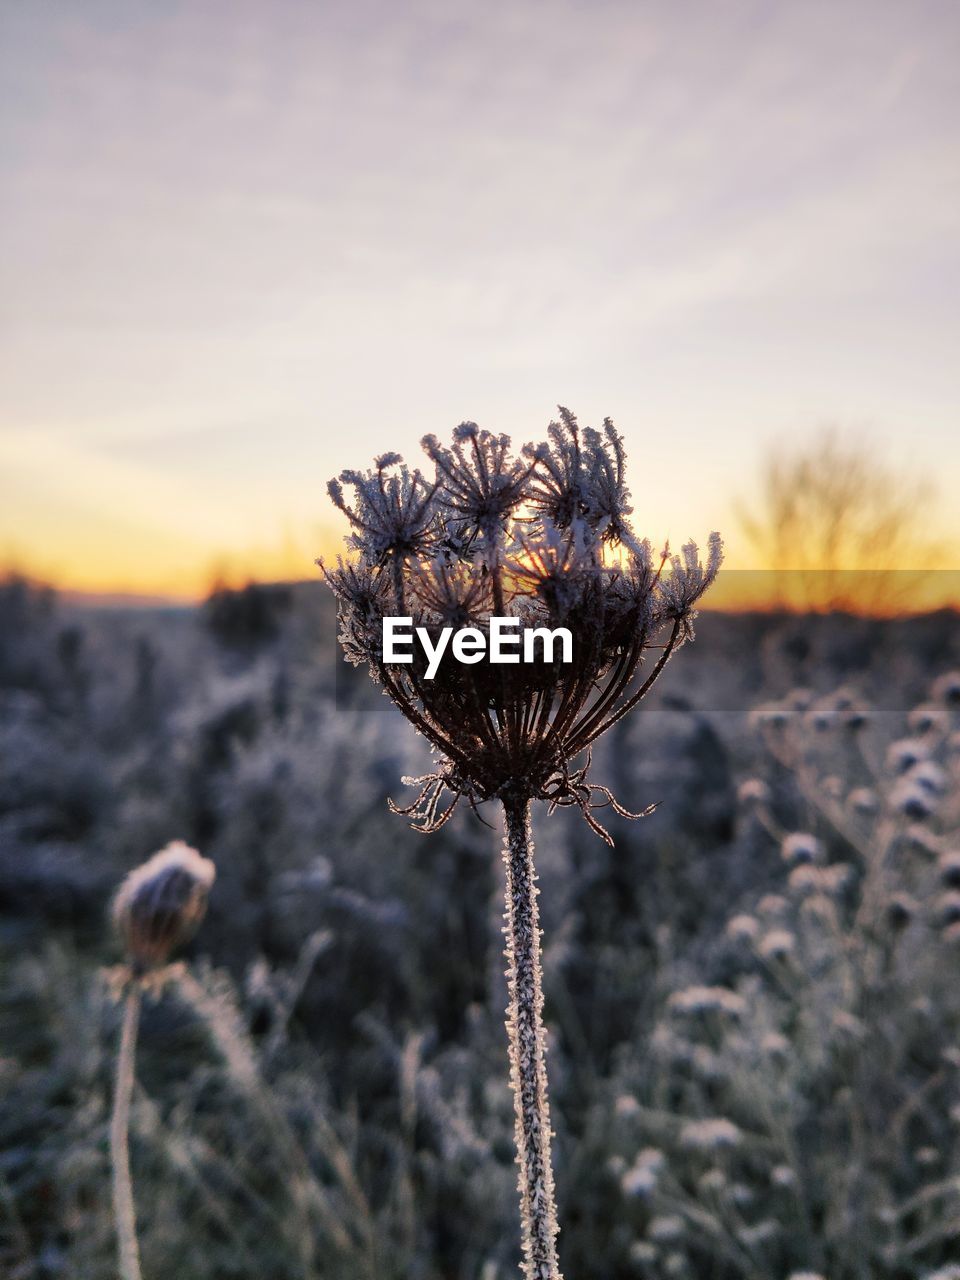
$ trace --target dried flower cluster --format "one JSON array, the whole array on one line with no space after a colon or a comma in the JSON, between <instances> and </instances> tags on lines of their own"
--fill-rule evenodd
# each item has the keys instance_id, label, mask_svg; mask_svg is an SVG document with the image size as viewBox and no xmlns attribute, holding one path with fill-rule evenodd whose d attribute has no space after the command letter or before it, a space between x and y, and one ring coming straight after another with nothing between
<instances>
[{"instance_id":1,"label":"dried flower cluster","mask_svg":"<svg viewBox=\"0 0 960 1280\"><path fill-rule=\"evenodd\" d=\"M638 1235L630 1251L641 1276L785 1276L792 1280L869 1276L885 1280L960 1280L956 1202L960 1176L960 1008L955 975L960 935L960 675L951 671L904 718L874 707L846 687L819 696L803 688L758 708L753 718L767 752L759 775L740 784L741 832L782 876L781 891L749 896L727 921L724 941L711 956L680 955L664 973L665 992L649 1058L627 1052L615 1074L616 1102L609 1108L620 1151L607 1162ZM669 1108L640 1103L668 1097Z\"/></svg>"},{"instance_id":2,"label":"dried flower cluster","mask_svg":"<svg viewBox=\"0 0 960 1280\"><path fill-rule=\"evenodd\" d=\"M447 821L461 795L472 803L514 795L580 807L593 829L607 837L592 813L595 797L617 808L609 791L588 781L589 747L642 698L674 650L689 636L697 603L716 575L722 555L719 535L711 535L706 565L691 542L675 557L666 548L658 555L631 531L622 439L608 419L601 431L580 427L574 415L562 408L546 442L511 455L509 439L464 422L447 448L430 435L421 442L436 471L432 479L406 467L397 454L382 455L371 472L346 471L329 485L330 496L351 523L349 545L356 558L324 573L339 602L342 644L348 661L364 665L438 753L436 772L420 781L424 790L406 811L425 832ZM488 634L490 616L519 618L519 635L538 628L567 627L573 636L573 662L462 665L448 659L428 682L422 655L409 666L389 666L383 659L383 616L407 616L433 636L445 625L470 625ZM659 645L656 662L644 680L639 675L647 650ZM348 503L343 486L353 489L353 504ZM444 792L454 801L443 808Z\"/></svg>"},{"instance_id":3,"label":"dried flower cluster","mask_svg":"<svg viewBox=\"0 0 960 1280\"><path fill-rule=\"evenodd\" d=\"M592 810L605 804L630 817L606 788L589 781L590 746L643 698L675 649L691 635L696 605L719 571L722 551L718 534L711 535L706 566L692 542L671 558L668 547L658 556L630 530L623 441L608 419L601 432L580 427L574 415L562 408L546 442L511 455L509 440L463 422L448 448L429 435L421 442L436 471L432 480L406 467L395 453L379 457L372 472L346 471L328 487L332 499L351 524L349 544L357 558L324 573L338 600L342 643L348 661L368 666L373 677L437 751L436 770L417 782L422 790L404 810L423 833L437 830L449 819L462 796L472 805L497 798L506 818L506 946L510 999L507 1024L514 1095L524 1269L527 1280L560 1280L544 1049L539 919L529 811L533 799L580 808L591 828L610 842ZM511 618L523 653L536 631L565 628L571 640L570 661L445 663L428 671L422 655L399 667L384 661L384 617L408 617L434 644L442 628L454 625L476 627L485 654L491 653L492 618ZM650 674L640 674L646 651L660 644ZM345 499L344 484L354 491L353 505Z\"/></svg>"}]
</instances>

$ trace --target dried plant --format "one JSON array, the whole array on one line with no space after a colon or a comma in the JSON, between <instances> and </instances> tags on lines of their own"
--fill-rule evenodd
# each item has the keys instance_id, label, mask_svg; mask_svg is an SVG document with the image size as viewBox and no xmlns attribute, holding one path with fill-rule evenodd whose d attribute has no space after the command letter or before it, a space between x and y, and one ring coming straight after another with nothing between
<instances>
[{"instance_id":1,"label":"dried plant","mask_svg":"<svg viewBox=\"0 0 960 1280\"><path fill-rule=\"evenodd\" d=\"M604 806L632 818L607 788L590 780L591 745L642 700L674 651L690 636L697 603L718 572L722 553L719 535L711 534L706 566L692 542L671 558L668 547L658 556L631 532L622 439L608 419L601 431L580 427L574 415L562 408L546 442L511 456L509 439L463 423L447 449L429 435L422 443L437 471L433 481L407 468L397 454L382 455L371 472L344 471L329 487L330 496L350 522L351 561L323 571L338 600L341 642L348 662L367 665L373 678L437 752L434 772L413 781L420 789L412 804L394 808L427 834L447 823L462 797L473 807L499 800L506 816L506 926L510 997L509 1021L525 1274L532 1280L559 1278L543 1036L539 922L530 823L531 801L578 807L593 830L610 842L594 811ZM491 617L517 618L520 647L544 631L564 626L572 637L572 661L491 663L486 656L466 666L448 654L432 679L415 645L412 663L394 666L384 660L383 618L406 616L433 637L452 620L474 626L488 643ZM643 663L649 650L657 654L648 672ZM348 505L343 485L353 489L354 505Z\"/></svg>"},{"instance_id":2,"label":"dried plant","mask_svg":"<svg viewBox=\"0 0 960 1280\"><path fill-rule=\"evenodd\" d=\"M215 876L214 864L184 843L176 840L126 876L113 901L113 920L126 948L128 964L121 972L122 985L126 988L110 1132L110 1146L113 1175L113 1199L121 1280L140 1280L141 1274L129 1153L129 1119L134 1080L134 1065L143 983L159 974L175 948L190 938L204 916L208 894Z\"/></svg>"},{"instance_id":3,"label":"dried plant","mask_svg":"<svg viewBox=\"0 0 960 1280\"><path fill-rule=\"evenodd\" d=\"M742 837L756 841L778 879L740 901L712 955L665 957L661 970L664 998L648 1058L625 1052L611 1089L619 1153L608 1162L637 1235L629 1251L641 1276L787 1277L791 1279L956 1280L960 1237L960 1002L955 975L960 924L960 673L943 674L903 720L843 686L821 696L801 688L756 708L751 721L765 749L760 758L762 773L741 783Z\"/></svg>"}]
</instances>

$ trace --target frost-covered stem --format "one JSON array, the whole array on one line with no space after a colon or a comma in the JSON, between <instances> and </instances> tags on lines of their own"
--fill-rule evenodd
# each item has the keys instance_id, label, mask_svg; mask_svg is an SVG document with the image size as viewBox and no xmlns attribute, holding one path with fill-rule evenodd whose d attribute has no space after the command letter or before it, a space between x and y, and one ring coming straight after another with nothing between
<instances>
[{"instance_id":1,"label":"frost-covered stem","mask_svg":"<svg viewBox=\"0 0 960 1280\"><path fill-rule=\"evenodd\" d=\"M543 1006L540 954L540 936L528 797L505 798L506 831L504 858L506 866L506 926L509 996L507 1027L510 1045L511 1080L514 1091L524 1274L528 1280L561 1280L554 1242L557 1230L550 1148L551 1136L544 1055Z\"/></svg>"},{"instance_id":2,"label":"frost-covered stem","mask_svg":"<svg viewBox=\"0 0 960 1280\"><path fill-rule=\"evenodd\" d=\"M139 981L133 979L125 999L121 1035L116 1068L114 1096L110 1132L110 1145L113 1179L113 1205L117 1237L119 1273L121 1280L141 1280L141 1275L129 1152L129 1127L130 1107L134 1083L134 1060L139 1021L141 994Z\"/></svg>"}]
</instances>

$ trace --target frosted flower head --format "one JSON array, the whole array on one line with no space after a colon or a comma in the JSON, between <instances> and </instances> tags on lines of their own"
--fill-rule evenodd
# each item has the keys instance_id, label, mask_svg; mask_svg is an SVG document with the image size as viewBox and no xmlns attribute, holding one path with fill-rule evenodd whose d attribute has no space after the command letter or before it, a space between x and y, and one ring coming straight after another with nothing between
<instances>
[{"instance_id":1,"label":"frosted flower head","mask_svg":"<svg viewBox=\"0 0 960 1280\"><path fill-rule=\"evenodd\" d=\"M580 428L572 414L563 409L545 442L512 456L509 439L462 422L448 446L427 435L422 443L437 472L432 483L392 453L382 455L368 472L346 470L329 487L330 497L351 523L347 542L359 563L324 573L338 600L341 639L347 660L367 663L372 677L433 747L435 763L412 806L395 807L424 832L439 829L463 797L472 805L508 795L545 800L550 808L576 805L595 832L610 841L593 810L608 805L621 816L632 817L604 787L589 780L591 745L641 700L673 651L689 637L696 604L717 573L721 552L719 537L712 537L705 567L690 542L666 579L649 546L629 530L623 442L609 420L600 432ZM414 634L411 662L386 661L381 630L386 617L403 617ZM518 620L509 640L520 641L521 660L501 663L493 618ZM462 661L448 630L468 626L480 632L475 662ZM563 658L528 657L528 641L543 654L556 626L564 626ZM605 546L622 541L629 553L620 564L605 563ZM437 649L436 665L425 661L426 640ZM644 660L656 648L652 669Z\"/></svg>"},{"instance_id":2,"label":"frosted flower head","mask_svg":"<svg viewBox=\"0 0 960 1280\"><path fill-rule=\"evenodd\" d=\"M876 793L872 788L861 787L853 790L847 796L846 805L850 812L859 817L866 818L874 816L879 808L879 800Z\"/></svg>"},{"instance_id":3,"label":"frosted flower head","mask_svg":"<svg viewBox=\"0 0 960 1280\"><path fill-rule=\"evenodd\" d=\"M741 783L737 791L737 798L740 805L744 808L762 807L769 804L771 797L769 785L760 778L750 778Z\"/></svg>"},{"instance_id":4,"label":"frosted flower head","mask_svg":"<svg viewBox=\"0 0 960 1280\"><path fill-rule=\"evenodd\" d=\"M937 738L946 733L950 726L950 717L948 711L942 706L935 702L929 702L918 705L910 711L907 722L911 733L919 737L928 737Z\"/></svg>"},{"instance_id":5,"label":"frosted flower head","mask_svg":"<svg viewBox=\"0 0 960 1280\"><path fill-rule=\"evenodd\" d=\"M778 1032L767 1032L761 1039L760 1047L764 1055L781 1062L786 1060L790 1053L790 1042L785 1036Z\"/></svg>"},{"instance_id":6,"label":"frosted flower head","mask_svg":"<svg viewBox=\"0 0 960 1280\"><path fill-rule=\"evenodd\" d=\"M789 910L789 901L780 894L765 894L757 904L757 913L765 919L779 919L785 917Z\"/></svg>"},{"instance_id":7,"label":"frosted flower head","mask_svg":"<svg viewBox=\"0 0 960 1280\"><path fill-rule=\"evenodd\" d=\"M646 1232L648 1239L661 1243L668 1243L678 1240L683 1237L685 1230L684 1219L678 1215L657 1215L650 1220Z\"/></svg>"},{"instance_id":8,"label":"frosted flower head","mask_svg":"<svg viewBox=\"0 0 960 1280\"><path fill-rule=\"evenodd\" d=\"M681 555L671 557L672 572L659 581L659 608L662 617L667 620L683 620L688 635L692 635L690 624L695 616L695 607L702 596L715 580L723 558L723 545L719 533L713 532L708 539L708 552L706 564L701 563L696 542L688 542L681 548Z\"/></svg>"},{"instance_id":9,"label":"frosted flower head","mask_svg":"<svg viewBox=\"0 0 960 1280\"><path fill-rule=\"evenodd\" d=\"M870 708L864 700L851 691L842 691L835 696L834 705L841 725L847 732L855 734L863 730L869 725L871 718Z\"/></svg>"},{"instance_id":10,"label":"frosted flower head","mask_svg":"<svg viewBox=\"0 0 960 1280\"><path fill-rule=\"evenodd\" d=\"M795 832L787 835L784 839L781 846L781 857L787 865L794 866L819 862L823 860L824 852L822 842L811 833Z\"/></svg>"},{"instance_id":11,"label":"frosted flower head","mask_svg":"<svg viewBox=\"0 0 960 1280\"><path fill-rule=\"evenodd\" d=\"M916 822L921 822L930 817L935 812L937 805L936 797L926 787L909 777L899 779L888 795L888 807L894 813Z\"/></svg>"},{"instance_id":12,"label":"frosted flower head","mask_svg":"<svg viewBox=\"0 0 960 1280\"><path fill-rule=\"evenodd\" d=\"M688 1149L699 1152L714 1152L731 1150L740 1146L743 1136L738 1126L728 1119L721 1117L688 1122L682 1126L680 1133L680 1145Z\"/></svg>"},{"instance_id":13,"label":"frosted flower head","mask_svg":"<svg viewBox=\"0 0 960 1280\"><path fill-rule=\"evenodd\" d=\"M112 904L113 921L135 969L140 971L164 965L173 951L192 936L205 914L208 895L216 875L214 864L182 841L174 841L129 873L118 889Z\"/></svg>"},{"instance_id":14,"label":"frosted flower head","mask_svg":"<svg viewBox=\"0 0 960 1280\"><path fill-rule=\"evenodd\" d=\"M725 932L732 941L738 943L753 943L757 938L761 930L761 926L755 917L746 913L742 913L733 917L728 921Z\"/></svg>"},{"instance_id":15,"label":"frosted flower head","mask_svg":"<svg viewBox=\"0 0 960 1280\"><path fill-rule=\"evenodd\" d=\"M791 690L784 699L785 704L792 710L799 713L807 712L814 700L814 692L808 688L798 686Z\"/></svg>"},{"instance_id":16,"label":"frosted flower head","mask_svg":"<svg viewBox=\"0 0 960 1280\"><path fill-rule=\"evenodd\" d=\"M648 1198L656 1190L660 1175L665 1165L665 1158L660 1150L653 1148L645 1148L639 1152L631 1167L626 1170L621 1179L621 1190L627 1198Z\"/></svg>"},{"instance_id":17,"label":"frosted flower head","mask_svg":"<svg viewBox=\"0 0 960 1280\"><path fill-rule=\"evenodd\" d=\"M926 790L933 796L940 796L945 792L947 784L947 777L943 769L932 760L927 759L920 762L912 768L907 775L911 782Z\"/></svg>"},{"instance_id":18,"label":"frosted flower head","mask_svg":"<svg viewBox=\"0 0 960 1280\"><path fill-rule=\"evenodd\" d=\"M788 878L788 886L792 894L801 897L811 894L818 894L824 892L825 884L821 869L805 862L792 868Z\"/></svg>"},{"instance_id":19,"label":"frosted flower head","mask_svg":"<svg viewBox=\"0 0 960 1280\"><path fill-rule=\"evenodd\" d=\"M363 563L345 563L340 559L336 569L330 569L319 559L318 564L328 585L336 597L338 609L339 639L346 661L355 666L370 665L375 671L378 658L382 657L382 619L388 611L387 581Z\"/></svg>"},{"instance_id":20,"label":"frosted flower head","mask_svg":"<svg viewBox=\"0 0 960 1280\"><path fill-rule=\"evenodd\" d=\"M921 761L926 759L930 753L930 746L923 740L915 737L894 741L888 748L886 760L888 770L895 775L901 775L906 773Z\"/></svg>"},{"instance_id":21,"label":"frosted flower head","mask_svg":"<svg viewBox=\"0 0 960 1280\"><path fill-rule=\"evenodd\" d=\"M574 414L560 405L560 420L548 426L549 446L526 447L525 453L535 461L535 475L530 494L531 505L541 519L562 530L585 530L596 540L634 542L626 519L632 511L625 482L625 457L622 438L609 419L605 419L602 433L590 428L581 428Z\"/></svg>"},{"instance_id":22,"label":"frosted flower head","mask_svg":"<svg viewBox=\"0 0 960 1280\"><path fill-rule=\"evenodd\" d=\"M636 1115L640 1110L640 1105L636 1098L630 1094L623 1094L618 1096L615 1102L615 1113L620 1118L628 1118Z\"/></svg>"},{"instance_id":23,"label":"frosted flower head","mask_svg":"<svg viewBox=\"0 0 960 1280\"><path fill-rule=\"evenodd\" d=\"M821 699L814 703L805 714L804 722L807 727L817 733L827 733L839 723L839 715L830 699Z\"/></svg>"},{"instance_id":24,"label":"frosted flower head","mask_svg":"<svg viewBox=\"0 0 960 1280\"><path fill-rule=\"evenodd\" d=\"M474 625L489 616L493 606L490 575L476 572L473 566L439 557L433 559L415 562L410 567L410 594L428 613L429 621L460 628Z\"/></svg>"},{"instance_id":25,"label":"frosted flower head","mask_svg":"<svg viewBox=\"0 0 960 1280\"><path fill-rule=\"evenodd\" d=\"M724 987L699 985L690 987L673 993L668 999L668 1008L673 1012L680 1015L691 1016L715 1014L732 1019L738 1019L747 1008L742 996Z\"/></svg>"},{"instance_id":26,"label":"frosted flower head","mask_svg":"<svg viewBox=\"0 0 960 1280\"><path fill-rule=\"evenodd\" d=\"M780 961L788 959L793 953L795 946L795 937L791 931L784 929L773 929L764 935L757 944L757 952L764 959L770 961Z\"/></svg>"},{"instance_id":27,"label":"frosted flower head","mask_svg":"<svg viewBox=\"0 0 960 1280\"><path fill-rule=\"evenodd\" d=\"M749 723L751 728L779 732L784 730L790 724L796 712L784 702L771 701L758 705L752 709L749 716Z\"/></svg>"},{"instance_id":28,"label":"frosted flower head","mask_svg":"<svg viewBox=\"0 0 960 1280\"><path fill-rule=\"evenodd\" d=\"M773 1186L782 1189L790 1189L796 1185L797 1181L797 1177L795 1171L790 1165L781 1164L774 1167L770 1173L770 1181Z\"/></svg>"},{"instance_id":29,"label":"frosted flower head","mask_svg":"<svg viewBox=\"0 0 960 1280\"><path fill-rule=\"evenodd\" d=\"M463 526L462 537L467 548L479 541L481 553L489 557L503 542L509 517L524 500L528 481L536 463L528 465L510 455L510 438L505 435L494 435L471 422L464 422L454 431L452 447L443 447L434 435L426 435L420 443L437 469L437 504Z\"/></svg>"},{"instance_id":30,"label":"frosted flower head","mask_svg":"<svg viewBox=\"0 0 960 1280\"><path fill-rule=\"evenodd\" d=\"M950 671L939 677L931 687L931 699L944 704L949 707L960 707L960 671Z\"/></svg>"},{"instance_id":31,"label":"frosted flower head","mask_svg":"<svg viewBox=\"0 0 960 1280\"><path fill-rule=\"evenodd\" d=\"M850 733L859 733L868 727L871 721L871 712L865 703L859 703L845 712L841 718L843 728Z\"/></svg>"},{"instance_id":32,"label":"frosted flower head","mask_svg":"<svg viewBox=\"0 0 960 1280\"><path fill-rule=\"evenodd\" d=\"M347 469L327 485L332 502L346 515L353 531L348 540L367 564L381 566L389 557L401 562L411 556L429 553L434 543L435 508L433 502L435 487L428 484L418 470L410 471L397 454L389 453L376 458L374 469L365 473ZM342 487L346 484L354 489L355 506L348 506Z\"/></svg>"},{"instance_id":33,"label":"frosted flower head","mask_svg":"<svg viewBox=\"0 0 960 1280\"><path fill-rule=\"evenodd\" d=\"M658 1180L656 1172L648 1167L635 1165L627 1170L621 1178L620 1183L622 1192L626 1198L640 1198L644 1199L650 1197L656 1189Z\"/></svg>"},{"instance_id":34,"label":"frosted flower head","mask_svg":"<svg viewBox=\"0 0 960 1280\"><path fill-rule=\"evenodd\" d=\"M597 573L589 552L579 545L573 535L550 524L545 524L536 536L519 536L520 557L512 567L513 580L528 592L540 604L552 623L568 623L575 613L599 599L604 577Z\"/></svg>"}]
</instances>

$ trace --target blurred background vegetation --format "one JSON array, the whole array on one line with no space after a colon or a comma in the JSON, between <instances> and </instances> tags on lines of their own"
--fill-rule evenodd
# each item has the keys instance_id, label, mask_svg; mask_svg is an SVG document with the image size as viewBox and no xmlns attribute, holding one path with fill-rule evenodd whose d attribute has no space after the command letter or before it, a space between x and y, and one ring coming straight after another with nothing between
<instances>
[{"instance_id":1,"label":"blurred background vegetation","mask_svg":"<svg viewBox=\"0 0 960 1280\"><path fill-rule=\"evenodd\" d=\"M105 609L73 604L19 579L6 582L0 601L0 1074L0 1260L10 1277L106 1278L115 1274L105 1125L118 1014L101 971L120 957L106 924L107 901L123 873L172 837L188 839L218 864L209 915L187 957L196 984L174 983L146 1008L134 1105L133 1160L146 1276L405 1277L488 1280L516 1274L511 1101L506 1072L499 836L466 813L427 841L386 811L402 774L421 772L426 752L387 703L338 661L329 594L316 584L219 589L198 609ZM613 851L567 814L537 821L563 1267L569 1276L701 1275L779 1279L801 1269L834 1277L925 1277L955 1258L960 1230L960 1002L955 865L958 689L930 681L960 664L956 615L949 611L893 621L847 615L703 614L696 641L671 663L654 703L604 741L595 769L629 805L661 802L652 818L633 824L611 817ZM817 836L805 881L780 848L789 831ZM932 803L903 800L904 777Z\"/></svg>"}]
</instances>

